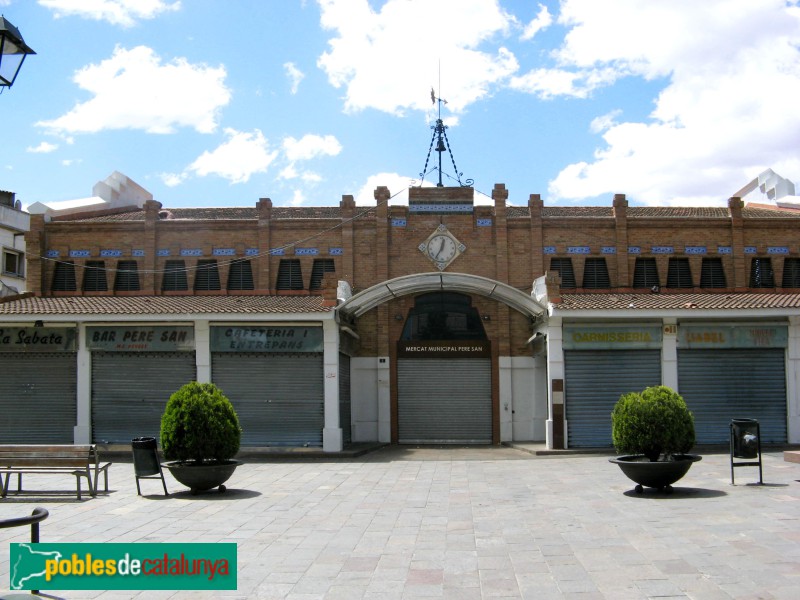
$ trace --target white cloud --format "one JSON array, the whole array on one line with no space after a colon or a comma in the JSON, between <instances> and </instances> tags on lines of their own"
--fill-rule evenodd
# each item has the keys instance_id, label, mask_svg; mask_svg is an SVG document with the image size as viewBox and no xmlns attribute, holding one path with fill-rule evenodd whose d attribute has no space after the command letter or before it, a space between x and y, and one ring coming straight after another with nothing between
<instances>
[{"instance_id":1,"label":"white cloud","mask_svg":"<svg viewBox=\"0 0 800 600\"><path fill-rule=\"evenodd\" d=\"M256 129L252 132L240 132L230 128L225 130L228 140L210 152L206 151L186 169L198 176L216 175L229 180L232 184L246 183L253 174L265 172L277 156L278 151L270 151L268 142L260 130Z\"/></svg>"},{"instance_id":2,"label":"white cloud","mask_svg":"<svg viewBox=\"0 0 800 600\"><path fill-rule=\"evenodd\" d=\"M357 205L368 206L374 206L376 203L374 192L377 187L382 186L388 187L391 197L389 205L408 205L408 188L414 185L419 185L419 181L399 174L385 172L369 176L363 185L354 196L355 201ZM434 185L426 181L424 186L429 186Z\"/></svg>"},{"instance_id":3,"label":"white cloud","mask_svg":"<svg viewBox=\"0 0 800 600\"><path fill-rule=\"evenodd\" d=\"M93 94L93 98L77 105L69 112L51 121L40 121L37 125L59 132L80 133L93 133L110 129L141 129L151 133L172 133L179 127L190 127L201 133L209 133L216 130L219 110L230 102L231 93L224 83L226 72L223 66L215 68L200 64L190 64L185 58L177 58L165 64L151 48L139 46L129 50L117 46L111 58L78 70L73 79L79 87Z\"/></svg>"},{"instance_id":4,"label":"white cloud","mask_svg":"<svg viewBox=\"0 0 800 600\"><path fill-rule=\"evenodd\" d=\"M623 191L634 201L657 204L718 204L765 168L796 167L797 141L800 137L800 113L794 109L800 90L800 11L783 0L703 0L674 0L669 3L655 3L644 0L617 0L614 7L591 0L565 0L558 22L571 28L556 56L566 70L612 70L619 76L638 76L646 79L665 78L665 86L658 95L648 119L642 122L624 121L622 112L595 118L590 129L602 135L604 145L596 150L593 160L567 165L549 185L554 198L577 199ZM602 83L614 80L610 74Z\"/></svg>"},{"instance_id":5,"label":"white cloud","mask_svg":"<svg viewBox=\"0 0 800 600\"><path fill-rule=\"evenodd\" d=\"M539 11L537 15L525 28L521 37L522 40L530 40L534 38L537 33L549 27L553 23L553 19L548 9L545 5L539 4Z\"/></svg>"},{"instance_id":6,"label":"white cloud","mask_svg":"<svg viewBox=\"0 0 800 600\"><path fill-rule=\"evenodd\" d=\"M306 200L305 196L301 190L295 189L292 198L289 202L290 205L295 206L299 206L303 204Z\"/></svg>"},{"instance_id":7,"label":"white cloud","mask_svg":"<svg viewBox=\"0 0 800 600\"><path fill-rule=\"evenodd\" d=\"M106 21L112 24L127 27L133 26L139 19L151 19L163 12L180 10L181 1L167 2L160 0L38 0L39 4L52 10L56 18L68 16L76 16L89 19Z\"/></svg>"},{"instance_id":8,"label":"white cloud","mask_svg":"<svg viewBox=\"0 0 800 600\"><path fill-rule=\"evenodd\" d=\"M300 160L309 160L321 156L336 156L341 152L342 147L336 137L331 135L321 136L313 134L306 134L299 140L292 137L285 138L283 142L283 147L286 158L292 162Z\"/></svg>"},{"instance_id":9,"label":"white cloud","mask_svg":"<svg viewBox=\"0 0 800 600\"><path fill-rule=\"evenodd\" d=\"M301 82L305 76L292 62L288 62L283 65L287 76L291 83L291 92L293 95L297 93Z\"/></svg>"},{"instance_id":10,"label":"white cloud","mask_svg":"<svg viewBox=\"0 0 800 600\"><path fill-rule=\"evenodd\" d=\"M482 43L506 32L516 20L500 8L497 0L440 0L436 2L411 2L407 0L387 0L376 13L367 0L319 0L322 27L336 33L329 41L330 49L319 58L318 64L326 73L332 86L345 88L345 110L352 112L370 108L393 114L401 114L406 110L427 110L430 105L430 87L436 87L436 93L449 101L448 109L457 113L478 100L490 95L492 89L519 68L513 53L502 47L492 54L479 49Z\"/></svg>"},{"instance_id":11,"label":"white cloud","mask_svg":"<svg viewBox=\"0 0 800 600\"><path fill-rule=\"evenodd\" d=\"M38 146L32 147L27 147L25 152L34 153L50 153L58 149L58 145L43 141Z\"/></svg>"},{"instance_id":12,"label":"white cloud","mask_svg":"<svg viewBox=\"0 0 800 600\"><path fill-rule=\"evenodd\" d=\"M157 175L167 187L176 187L184 182L188 178L188 174L186 172L182 173L168 173L164 172Z\"/></svg>"}]
</instances>

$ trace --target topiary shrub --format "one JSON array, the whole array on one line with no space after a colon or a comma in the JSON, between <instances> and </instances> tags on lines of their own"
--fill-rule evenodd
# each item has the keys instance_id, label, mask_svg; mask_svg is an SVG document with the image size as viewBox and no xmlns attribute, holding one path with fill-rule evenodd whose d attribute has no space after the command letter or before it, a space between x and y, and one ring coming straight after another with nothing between
<instances>
[{"instance_id":1,"label":"topiary shrub","mask_svg":"<svg viewBox=\"0 0 800 600\"><path fill-rule=\"evenodd\" d=\"M228 399L218 387L210 383L189 382L171 395L161 419L160 439L164 455L167 460L201 463L205 461L225 461L233 458L239 450L241 437L241 430L236 412Z\"/></svg>"},{"instance_id":2,"label":"topiary shrub","mask_svg":"<svg viewBox=\"0 0 800 600\"><path fill-rule=\"evenodd\" d=\"M673 455L686 453L693 447L695 440L694 418L683 399L677 392L666 386L656 386L647 388L640 393L634 392L622 395L612 411L612 443L619 454L640 454L646 456L650 461L671 460Z\"/></svg>"}]
</instances>

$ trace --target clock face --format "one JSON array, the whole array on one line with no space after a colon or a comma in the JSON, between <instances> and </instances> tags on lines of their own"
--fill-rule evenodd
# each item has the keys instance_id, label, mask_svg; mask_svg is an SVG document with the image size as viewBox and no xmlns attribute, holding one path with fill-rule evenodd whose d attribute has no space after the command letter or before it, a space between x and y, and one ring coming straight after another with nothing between
<instances>
[{"instance_id":1,"label":"clock face","mask_svg":"<svg viewBox=\"0 0 800 600\"><path fill-rule=\"evenodd\" d=\"M427 244L427 252L430 258L435 261L441 263L447 263L456 255L456 245L454 240L448 235L440 234L432 237Z\"/></svg>"}]
</instances>

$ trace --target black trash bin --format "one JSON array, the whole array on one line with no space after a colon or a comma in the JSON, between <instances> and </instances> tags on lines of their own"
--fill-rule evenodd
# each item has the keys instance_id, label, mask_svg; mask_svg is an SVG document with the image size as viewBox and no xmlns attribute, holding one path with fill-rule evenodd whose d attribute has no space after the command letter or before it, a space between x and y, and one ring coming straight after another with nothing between
<instances>
[{"instance_id":1,"label":"black trash bin","mask_svg":"<svg viewBox=\"0 0 800 600\"><path fill-rule=\"evenodd\" d=\"M744 466L759 466L759 482L763 483L762 473L760 439L760 427L759 422L755 419L733 418L730 424L730 439L731 473L732 485L734 482L734 468ZM741 459L757 459L756 461L750 462L740 462L734 461L734 458Z\"/></svg>"},{"instance_id":2,"label":"black trash bin","mask_svg":"<svg viewBox=\"0 0 800 600\"><path fill-rule=\"evenodd\" d=\"M168 495L163 473L158 455L156 438L150 437L138 437L131 440L133 460L137 489L137 493L141 495L139 483L139 479L161 479L164 489L165 495Z\"/></svg>"}]
</instances>

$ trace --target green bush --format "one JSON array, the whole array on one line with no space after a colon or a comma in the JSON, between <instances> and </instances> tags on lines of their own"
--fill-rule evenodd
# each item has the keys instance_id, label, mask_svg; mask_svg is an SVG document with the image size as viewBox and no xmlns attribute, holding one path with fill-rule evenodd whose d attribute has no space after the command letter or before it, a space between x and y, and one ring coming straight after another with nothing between
<instances>
[{"instance_id":1,"label":"green bush","mask_svg":"<svg viewBox=\"0 0 800 600\"><path fill-rule=\"evenodd\" d=\"M232 459L240 448L241 431L237 415L231 403L218 387L210 383L189 382L171 395L161 419L160 437L165 458L169 460L202 462L206 460L221 461Z\"/></svg>"},{"instance_id":2,"label":"green bush","mask_svg":"<svg viewBox=\"0 0 800 600\"><path fill-rule=\"evenodd\" d=\"M634 392L622 395L612 411L612 441L619 454L643 454L651 461L670 460L674 454L684 454L692 448L695 442L694 418L683 399L678 393L666 386L656 386L647 388L640 393Z\"/></svg>"}]
</instances>

